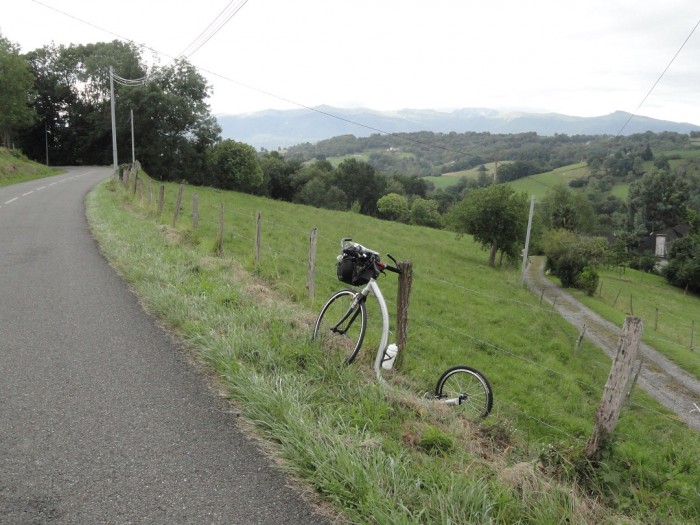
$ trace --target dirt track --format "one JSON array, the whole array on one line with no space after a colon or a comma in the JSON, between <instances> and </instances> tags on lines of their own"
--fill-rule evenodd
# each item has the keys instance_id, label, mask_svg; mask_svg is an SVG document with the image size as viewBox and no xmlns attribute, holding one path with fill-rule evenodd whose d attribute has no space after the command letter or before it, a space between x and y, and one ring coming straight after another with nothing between
<instances>
[{"instance_id":1,"label":"dirt track","mask_svg":"<svg viewBox=\"0 0 700 525\"><path fill-rule=\"evenodd\" d=\"M688 374L648 345L642 342L640 349L642 365L637 384L667 408L673 411L694 430L700 431L700 381ZM533 257L526 273L526 282L537 294L541 294L544 288L544 298L555 306L560 315L581 331L586 326L585 337L605 351L613 359L619 338L620 328L607 321L578 301L565 291L545 278L543 271L544 259L540 257Z\"/></svg>"}]
</instances>

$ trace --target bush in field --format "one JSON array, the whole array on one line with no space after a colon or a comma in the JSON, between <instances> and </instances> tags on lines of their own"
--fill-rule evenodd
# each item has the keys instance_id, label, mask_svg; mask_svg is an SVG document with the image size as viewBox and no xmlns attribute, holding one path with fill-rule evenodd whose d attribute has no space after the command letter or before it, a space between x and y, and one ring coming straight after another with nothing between
<instances>
[{"instance_id":1,"label":"bush in field","mask_svg":"<svg viewBox=\"0 0 700 525\"><path fill-rule=\"evenodd\" d=\"M669 255L670 260L668 265L664 270L664 275L668 281L677 286L700 292L700 233L683 238L675 240L672 245Z\"/></svg>"},{"instance_id":2,"label":"bush in field","mask_svg":"<svg viewBox=\"0 0 700 525\"><path fill-rule=\"evenodd\" d=\"M599 275L597 271L593 268L589 266L586 266L578 277L576 287L586 292L586 295L593 296L596 291L598 287L599 281Z\"/></svg>"},{"instance_id":3,"label":"bush in field","mask_svg":"<svg viewBox=\"0 0 700 525\"><path fill-rule=\"evenodd\" d=\"M571 287L581 288L587 291L593 286L593 292L597 286L597 273L593 268L604 261L607 249L607 241L602 238L580 236L570 231L561 229L550 232L543 241L543 246L547 261L546 268L556 275L561 281L562 286L566 288ZM584 276L584 270L588 269Z\"/></svg>"}]
</instances>

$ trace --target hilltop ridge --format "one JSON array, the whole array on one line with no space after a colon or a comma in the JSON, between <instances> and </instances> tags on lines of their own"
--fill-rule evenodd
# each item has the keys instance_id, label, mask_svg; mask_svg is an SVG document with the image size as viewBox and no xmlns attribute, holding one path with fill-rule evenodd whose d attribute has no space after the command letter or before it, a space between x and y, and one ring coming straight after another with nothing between
<instances>
[{"instance_id":1,"label":"hilltop ridge","mask_svg":"<svg viewBox=\"0 0 700 525\"><path fill-rule=\"evenodd\" d=\"M391 133L429 131L440 133L486 132L504 134L531 132L547 136L558 134L573 135L615 135L620 134L627 135L649 131L656 133L666 131L684 133L700 130L700 126L695 124L673 122L636 115L630 120L631 113L619 111L606 115L591 117L582 117L553 113L504 112L486 108L465 108L448 111L425 109L404 109L396 111L380 111L364 108L345 109L328 106L319 106L310 109L270 110L234 115L216 115L222 130L222 137L246 143L258 148L274 149L287 147L308 142L312 143L342 135L364 137L381 132Z\"/></svg>"}]
</instances>

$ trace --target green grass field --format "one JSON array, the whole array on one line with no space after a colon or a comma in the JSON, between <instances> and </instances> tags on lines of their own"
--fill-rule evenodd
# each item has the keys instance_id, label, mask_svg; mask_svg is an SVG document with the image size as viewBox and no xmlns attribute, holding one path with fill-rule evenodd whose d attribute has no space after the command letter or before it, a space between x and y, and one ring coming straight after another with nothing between
<instances>
[{"instance_id":1,"label":"green grass field","mask_svg":"<svg viewBox=\"0 0 700 525\"><path fill-rule=\"evenodd\" d=\"M592 298L577 290L570 290L579 300L610 321L621 326L626 315L634 314L644 320L645 329L643 335L643 340L660 351L679 366L700 379L700 325L700 298L692 293L687 294L682 290L669 284L663 277L626 268L620 269L600 269L601 281L597 293Z\"/></svg>"},{"instance_id":2,"label":"green grass field","mask_svg":"<svg viewBox=\"0 0 700 525\"><path fill-rule=\"evenodd\" d=\"M125 193L116 182L102 185L88 197L90 221L104 251L154 313L165 320L220 377L243 412L277 446L291 469L309 481L323 498L336 504L353 523L696 523L700 517L700 438L637 388L619 423L611 449L597 471L583 465L580 452L589 434L611 363L601 351L587 344L574 356L577 332L519 284L518 268L488 269L486 253L468 238L441 231L387 222L347 212L333 212L229 192L186 186L178 227L171 226L177 186L166 183L166 207L160 218L146 188L142 197ZM371 373L379 323L376 305L369 304L371 332L358 363L346 368L308 341L312 322L328 294L342 286L334 276L340 238L345 236L415 265L409 317L409 340L400 370L388 374L392 388L380 388ZM464 363L482 370L491 381L496 399L492 415L477 427L466 423L452 410L443 410L422 399L445 368ZM313 227L318 233L316 296L311 300L306 289L309 235ZM214 256L221 203L225 211L224 257ZM395 307L396 278L391 274L379 280L392 311ZM261 217L262 248L257 262L253 251L258 211ZM197 192L200 204L199 230L192 230L192 198ZM604 276L603 299L615 290Z\"/></svg>"}]
</instances>

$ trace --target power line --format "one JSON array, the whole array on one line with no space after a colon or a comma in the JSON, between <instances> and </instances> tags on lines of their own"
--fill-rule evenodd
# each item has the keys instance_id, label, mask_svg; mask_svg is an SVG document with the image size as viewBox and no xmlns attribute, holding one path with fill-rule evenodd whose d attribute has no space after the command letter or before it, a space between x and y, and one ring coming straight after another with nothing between
<instances>
[{"instance_id":1,"label":"power line","mask_svg":"<svg viewBox=\"0 0 700 525\"><path fill-rule=\"evenodd\" d=\"M248 0L232 0L203 31L181 52L179 56L183 56L189 58L203 46L230 21L232 17L236 15ZM233 6L236 1L238 4Z\"/></svg>"},{"instance_id":2,"label":"power line","mask_svg":"<svg viewBox=\"0 0 700 525\"><path fill-rule=\"evenodd\" d=\"M666 67L654 83L651 88L644 97L635 110L629 117L615 137L619 137L622 132L627 126L632 119L634 117L661 80L671 66L686 44L700 25L700 19L698 21L678 50L674 55Z\"/></svg>"},{"instance_id":3,"label":"power line","mask_svg":"<svg viewBox=\"0 0 700 525\"><path fill-rule=\"evenodd\" d=\"M391 132L342 117L286 98L215 72L201 67L193 66L201 71L235 84L282 101L289 103L304 109L372 131L385 135L389 135L416 144L457 154L466 157L473 157L475 154L403 136L399 136L397 132ZM121 40L138 45L136 42L130 39L92 23L48 5L39 0L31 0L36 3L77 21L112 35ZM145 48L157 54L169 58L174 63L178 58L162 52L144 44L140 44ZM203 46L206 41L189 54L190 55ZM239 11L235 10L226 21L226 22ZM207 41L217 33L218 29L210 35Z\"/></svg>"}]
</instances>

